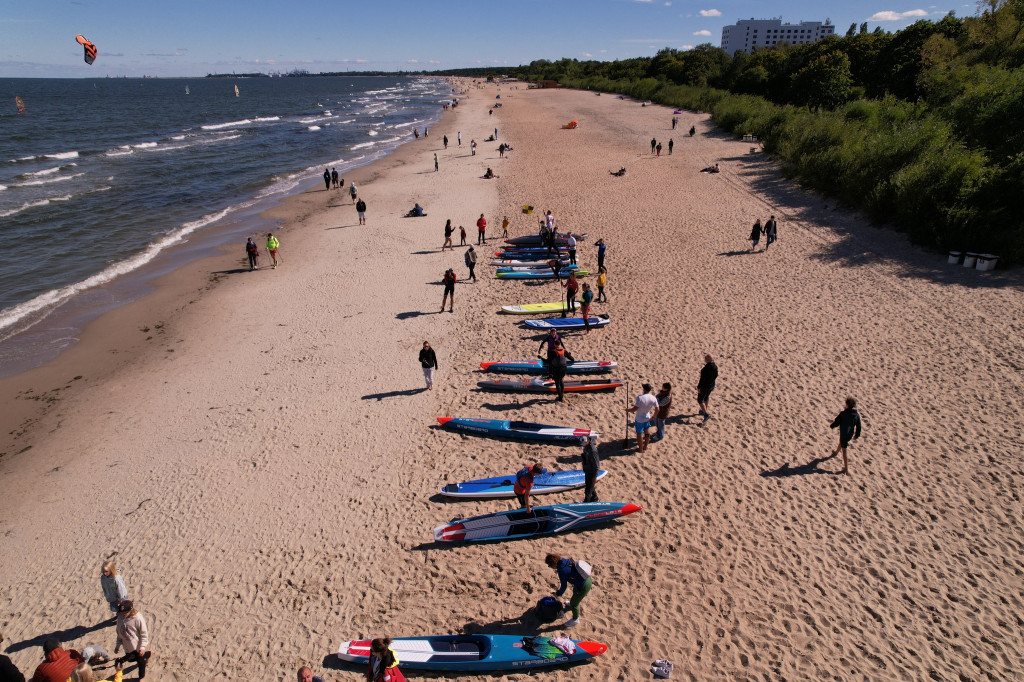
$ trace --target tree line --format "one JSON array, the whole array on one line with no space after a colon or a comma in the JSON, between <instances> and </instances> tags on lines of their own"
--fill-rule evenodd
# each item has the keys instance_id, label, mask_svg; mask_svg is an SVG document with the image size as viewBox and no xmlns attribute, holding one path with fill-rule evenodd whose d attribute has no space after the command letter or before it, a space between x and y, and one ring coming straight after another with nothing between
<instances>
[{"instance_id":1,"label":"tree line","mask_svg":"<svg viewBox=\"0 0 1024 682\"><path fill-rule=\"evenodd\" d=\"M734 55L707 44L687 51L663 49L653 57L613 61L539 60L509 71L523 80L554 80L567 87L616 93L669 106L709 112L717 125L737 135L754 134L781 160L787 175L908 234L915 242L935 248L996 253L1008 262L1024 262L1024 224L1018 211L1024 200L1024 0L982 0L977 16L959 19L951 13L939 21L921 20L894 34L853 24L844 36L831 36L816 43L777 46Z\"/></svg>"}]
</instances>

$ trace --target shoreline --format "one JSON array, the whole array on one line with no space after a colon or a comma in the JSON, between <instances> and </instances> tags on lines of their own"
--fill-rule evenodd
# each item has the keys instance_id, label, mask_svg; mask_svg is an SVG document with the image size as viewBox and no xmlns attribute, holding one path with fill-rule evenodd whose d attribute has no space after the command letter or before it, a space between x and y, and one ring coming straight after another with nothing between
<instances>
[{"instance_id":1,"label":"shoreline","mask_svg":"<svg viewBox=\"0 0 1024 682\"><path fill-rule=\"evenodd\" d=\"M369 209L365 228L341 192L307 191L268 218L290 222L281 235L282 267L245 272L240 245L152 294L159 297L112 313L104 330L116 351L81 357L91 373L36 384L36 400L10 399L49 412L13 440L34 449L0 460L0 475L15 494L0 500L0 593L8 651L26 673L39 661L38 637L63 632L70 647L113 642L97 583L99 562L112 555L151 628L154 676L291 679L301 663L330 679L355 680L361 672L334 661L341 640L466 632L567 635L608 644L608 652L585 668L553 668L549 679L643 679L654 659L671 659L677 676L711 680L954 676L1013 678L1023 666L1018 563L1024 536L1021 501L1024 386L1019 367L1024 289L1019 271L992 278L954 268L786 181L772 160L717 132L704 115L684 115L701 133L658 158L646 152L650 137L671 138L668 110L575 91L495 89L472 90L432 135L354 176ZM580 360L616 360L628 390L566 398L482 392L479 362L533 357L542 336L497 311L501 305L557 301L562 291L554 282L527 284L497 280L487 261L502 215L510 216L512 237L531 232L543 210L552 209L560 227L589 234L579 248L580 264L593 270L596 238L608 241L608 301L594 307L612 322L588 335L567 334L568 349ZM579 450L462 436L437 428L436 416L496 418L589 427L601 432L599 499L639 505L643 511L595 530L518 541L460 545L433 543L431 530L451 519L515 508L514 500L442 501L437 490L447 483L513 472L534 461L556 470L579 467ZM571 631L537 622L532 607L559 584L542 560L547 552L584 559L594 567L595 588L583 603L583 622ZM672 382L675 396L665 438L639 455L626 413L643 383ZM865 434L851 451L850 476L839 476L830 423L849 394L859 399ZM471 233L480 212L490 223L475 282L467 282L462 252L440 251L445 219ZM721 367L708 423L697 417L693 390L707 351ZM771 213L779 218L779 243L750 252L750 223ZM440 367L433 391L425 390L416 356L425 339L436 351ZM459 275L454 312L439 312L441 273L451 266ZM514 151L500 160L493 142L471 157L467 145L495 129ZM538 505L579 502L582 490L537 499ZM427 208L427 218L402 217L415 200ZM698 172L714 161L723 164L718 176ZM487 114L499 91L504 107Z\"/></svg>"}]
</instances>

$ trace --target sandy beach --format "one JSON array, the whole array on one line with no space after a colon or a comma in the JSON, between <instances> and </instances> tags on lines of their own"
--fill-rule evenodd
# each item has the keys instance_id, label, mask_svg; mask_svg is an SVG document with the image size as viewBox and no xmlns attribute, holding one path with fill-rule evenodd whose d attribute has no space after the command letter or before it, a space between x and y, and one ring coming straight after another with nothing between
<instances>
[{"instance_id":1,"label":"sandy beach","mask_svg":"<svg viewBox=\"0 0 1024 682\"><path fill-rule=\"evenodd\" d=\"M2 380L0 598L5 652L28 676L42 657L41 642L54 633L75 649L94 643L112 650L115 636L98 582L101 561L113 557L149 626L153 653L148 680L291 679L304 662L329 681L363 679L360 668L337 663L333 654L344 639L470 632L525 634L550 631L530 614L535 601L559 586L543 555L554 551L593 563L595 584L572 637L606 643L610 650L589 664L534 673L529 680L644 680L654 659L670 659L679 680L1024 680L1023 375L1024 279L1018 270L983 273L956 267L787 180L773 159L715 128L706 115L684 113L671 131L672 110L585 92L468 85L468 94L424 137L349 175L369 207L361 227L348 193L315 186L275 207L283 265L248 273L242 245L167 275L152 295L101 316L84 331L81 343L41 368ZM581 266L596 271L595 240L607 241L608 302L594 305L612 324L566 341L576 359L615 360L629 391L568 396L564 405L545 396L478 392L479 362L533 358L542 336L497 311L501 305L559 300L559 286L495 280L488 262L507 214L512 237L534 232L540 212L551 209L560 228L588 234L579 246ZM435 428L437 416L520 419L598 429L605 477L597 486L601 500L636 503L644 510L610 526L554 537L448 548L432 541L431 530L450 519L512 508L509 500L445 502L436 492L445 483L508 473L536 460L553 469L578 468L580 449L464 437ZM645 381L675 387L667 437L639 456L625 412ZM830 424L849 395L857 398L865 428L843 477ZM441 252L445 219L465 227L472 243L481 212L489 223L475 283L465 283L464 248ZM706 425L696 414L695 388L705 352L713 354L721 371ZM767 251L748 252L751 223L777 217L780 240ZM426 339L438 352L436 389L426 392L416 355ZM460 277L453 313L440 313L442 273L451 266ZM674 142L673 154L650 155L650 138ZM583 500L581 491L542 497L540 504ZM403 217L416 201L428 216ZM698 172L718 161L721 174ZM520 672L490 679L525 680Z\"/></svg>"}]
</instances>

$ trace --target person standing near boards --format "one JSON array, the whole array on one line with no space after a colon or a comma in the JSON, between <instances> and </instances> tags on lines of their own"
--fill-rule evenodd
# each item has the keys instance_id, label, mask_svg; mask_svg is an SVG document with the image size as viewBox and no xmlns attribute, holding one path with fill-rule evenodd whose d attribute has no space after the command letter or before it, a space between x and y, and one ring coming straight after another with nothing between
<instances>
[{"instance_id":1,"label":"person standing near boards","mask_svg":"<svg viewBox=\"0 0 1024 682\"><path fill-rule=\"evenodd\" d=\"M582 466L585 476L585 492L584 503L590 503L599 501L596 491L596 482L600 467L600 460L597 448L598 436L592 433L588 438L581 439L584 444L582 455Z\"/></svg>"},{"instance_id":2,"label":"person standing near boards","mask_svg":"<svg viewBox=\"0 0 1024 682\"><path fill-rule=\"evenodd\" d=\"M718 374L718 367L709 353L704 356L705 364L701 369L699 381L697 388L697 400L699 407L699 413L703 418L703 423L712 417L708 410L709 397L715 387Z\"/></svg>"},{"instance_id":3,"label":"person standing near boards","mask_svg":"<svg viewBox=\"0 0 1024 682\"><path fill-rule=\"evenodd\" d=\"M598 270L604 268L605 264L605 256L607 247L602 237L596 242L597 250L597 254Z\"/></svg>"},{"instance_id":4,"label":"person standing near boards","mask_svg":"<svg viewBox=\"0 0 1024 682\"><path fill-rule=\"evenodd\" d=\"M357 211L359 225L366 225L366 219L365 215L366 211L366 202L361 198L356 202L355 207Z\"/></svg>"},{"instance_id":5,"label":"person standing near boards","mask_svg":"<svg viewBox=\"0 0 1024 682\"><path fill-rule=\"evenodd\" d=\"M627 412L636 414L634 426L637 439L638 451L641 455L645 452L650 442L650 436L648 432L653 416L657 414L658 406L657 398L652 393L653 387L646 383L642 385L643 393L636 398L635 405L631 408L627 408Z\"/></svg>"},{"instance_id":6,"label":"person standing near boards","mask_svg":"<svg viewBox=\"0 0 1024 682\"><path fill-rule=\"evenodd\" d=\"M510 220L507 215L503 217L502 225L503 233L502 238L509 238L508 228L510 224Z\"/></svg>"},{"instance_id":7,"label":"person standing near boards","mask_svg":"<svg viewBox=\"0 0 1024 682\"><path fill-rule=\"evenodd\" d=\"M406 682L404 675L398 667L400 663L394 650L390 647L391 643L391 638L379 638L372 640L371 645L366 676L366 682Z\"/></svg>"},{"instance_id":8,"label":"person standing near boards","mask_svg":"<svg viewBox=\"0 0 1024 682\"><path fill-rule=\"evenodd\" d=\"M476 224L478 229L478 240L477 244L486 244L486 230L487 222L483 214L481 214Z\"/></svg>"},{"instance_id":9,"label":"person standing near boards","mask_svg":"<svg viewBox=\"0 0 1024 682\"><path fill-rule=\"evenodd\" d=\"M607 283L607 271L605 267L601 266L599 269L599 273L596 282L598 289L597 301L601 302L603 296L603 302L607 302L608 300L604 290Z\"/></svg>"},{"instance_id":10,"label":"person standing near boards","mask_svg":"<svg viewBox=\"0 0 1024 682\"><path fill-rule=\"evenodd\" d=\"M573 234L570 233L567 240L568 253L569 255L571 265L577 265L576 255L577 251L577 242Z\"/></svg>"},{"instance_id":11,"label":"person standing near boards","mask_svg":"<svg viewBox=\"0 0 1024 682\"><path fill-rule=\"evenodd\" d=\"M836 456L841 449L843 457L843 468L839 474L848 475L847 449L854 440L859 439L861 432L861 419L856 407L856 400L850 396L846 400L846 407L831 424L831 428L839 428L839 445L832 453L832 457Z\"/></svg>"},{"instance_id":12,"label":"person standing near boards","mask_svg":"<svg viewBox=\"0 0 1024 682\"><path fill-rule=\"evenodd\" d=\"M587 562L560 556L556 554L548 554L545 558L545 563L556 571L560 582L560 587L554 596L561 597L571 583L573 591L570 601L564 604L565 608L571 610L572 618L565 623L564 627L574 627L580 623L580 605L582 601L592 589L592 568Z\"/></svg>"},{"instance_id":13,"label":"person standing near boards","mask_svg":"<svg viewBox=\"0 0 1024 682\"><path fill-rule=\"evenodd\" d=\"M547 471L539 463L535 463L530 467L524 467L517 472L513 488L515 494L522 508L528 512L532 511L530 500L530 493L534 484L535 477Z\"/></svg>"},{"instance_id":14,"label":"person standing near boards","mask_svg":"<svg viewBox=\"0 0 1024 682\"><path fill-rule=\"evenodd\" d=\"M435 352L427 341L424 341L420 352L419 357L425 380L427 390L432 390L434 383L434 375L438 367L436 356Z\"/></svg>"}]
</instances>

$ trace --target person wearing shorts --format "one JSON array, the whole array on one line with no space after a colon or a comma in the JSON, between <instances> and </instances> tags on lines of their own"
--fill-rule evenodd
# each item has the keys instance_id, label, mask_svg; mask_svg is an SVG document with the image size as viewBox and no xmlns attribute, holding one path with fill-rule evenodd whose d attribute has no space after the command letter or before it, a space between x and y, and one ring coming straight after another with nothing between
<instances>
[{"instance_id":1,"label":"person wearing shorts","mask_svg":"<svg viewBox=\"0 0 1024 682\"><path fill-rule=\"evenodd\" d=\"M266 246L267 250L272 257L273 269L278 268L278 259L277 254L279 246L279 240L271 233L267 233Z\"/></svg>"},{"instance_id":2,"label":"person wearing shorts","mask_svg":"<svg viewBox=\"0 0 1024 682\"><path fill-rule=\"evenodd\" d=\"M650 437L647 431L651 424L652 416L657 413L659 407L658 400L653 393L653 387L646 383L642 385L643 393L636 398L635 405L631 408L627 408L627 412L635 414L635 431L637 435L638 447L638 453L643 454L650 442Z\"/></svg>"},{"instance_id":3,"label":"person wearing shorts","mask_svg":"<svg viewBox=\"0 0 1024 682\"><path fill-rule=\"evenodd\" d=\"M355 205L357 212L359 225L366 225L366 203L360 198Z\"/></svg>"}]
</instances>

